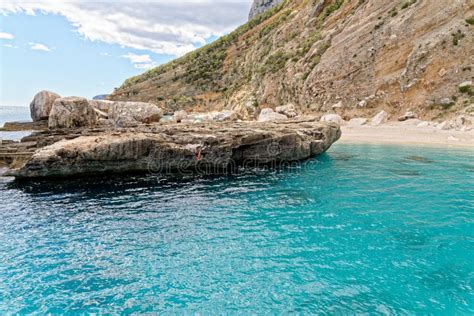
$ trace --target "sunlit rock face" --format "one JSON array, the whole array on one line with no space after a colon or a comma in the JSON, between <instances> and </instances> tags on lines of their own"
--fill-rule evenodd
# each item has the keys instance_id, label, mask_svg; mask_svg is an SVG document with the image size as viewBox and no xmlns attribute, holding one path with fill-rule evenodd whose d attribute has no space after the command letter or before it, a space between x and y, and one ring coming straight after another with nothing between
<instances>
[{"instance_id":1,"label":"sunlit rock face","mask_svg":"<svg viewBox=\"0 0 474 316\"><path fill-rule=\"evenodd\" d=\"M249 19L251 19L257 15L262 13L269 9L270 8L282 2L284 0L254 0L254 1L252 5L251 10L249 14Z\"/></svg>"}]
</instances>

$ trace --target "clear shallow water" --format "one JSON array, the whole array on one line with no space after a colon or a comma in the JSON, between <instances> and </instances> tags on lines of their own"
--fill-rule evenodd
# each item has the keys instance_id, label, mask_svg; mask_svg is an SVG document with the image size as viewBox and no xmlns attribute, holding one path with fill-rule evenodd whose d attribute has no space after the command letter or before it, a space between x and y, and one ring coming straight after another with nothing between
<instances>
[{"instance_id":1,"label":"clear shallow water","mask_svg":"<svg viewBox=\"0 0 474 316\"><path fill-rule=\"evenodd\" d=\"M131 177L125 181L120 179L18 184L3 179L0 186L0 313L11 312L135 312L270 313L274 312L321 313L366 312L388 314L474 314L474 151L445 152L429 149L355 145L336 145L329 153L314 160L303 170L282 170L271 172L250 172L235 176L189 179L159 180L153 177Z\"/></svg>"},{"instance_id":2,"label":"clear shallow water","mask_svg":"<svg viewBox=\"0 0 474 316\"><path fill-rule=\"evenodd\" d=\"M9 122L22 122L31 121L30 115L30 111L29 107L7 106L0 106L0 127L3 127L4 123ZM32 133L27 131L13 132L4 132L0 131L0 139L18 140L22 138Z\"/></svg>"}]
</instances>

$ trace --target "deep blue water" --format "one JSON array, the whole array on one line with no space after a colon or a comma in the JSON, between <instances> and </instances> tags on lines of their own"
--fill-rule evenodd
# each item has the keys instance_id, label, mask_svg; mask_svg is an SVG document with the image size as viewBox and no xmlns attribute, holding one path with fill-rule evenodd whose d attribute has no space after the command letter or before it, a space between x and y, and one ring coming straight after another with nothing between
<instances>
[{"instance_id":1,"label":"deep blue water","mask_svg":"<svg viewBox=\"0 0 474 316\"><path fill-rule=\"evenodd\" d=\"M31 121L30 112L29 107L7 106L0 106L0 127L3 127L4 123L9 122L20 122ZM0 131L0 139L5 139L18 140L32 133L27 131L15 132L4 132Z\"/></svg>"},{"instance_id":2,"label":"deep blue water","mask_svg":"<svg viewBox=\"0 0 474 316\"><path fill-rule=\"evenodd\" d=\"M231 176L161 179L152 176L51 182L15 183L4 178L0 184L0 315L8 312L31 313L91 312L114 313L151 312L220 314L225 313L316 313L339 314L355 313L400 314L474 314L474 151L451 151L424 148L357 145L336 145L326 154L299 168L271 171L250 171Z\"/></svg>"}]
</instances>

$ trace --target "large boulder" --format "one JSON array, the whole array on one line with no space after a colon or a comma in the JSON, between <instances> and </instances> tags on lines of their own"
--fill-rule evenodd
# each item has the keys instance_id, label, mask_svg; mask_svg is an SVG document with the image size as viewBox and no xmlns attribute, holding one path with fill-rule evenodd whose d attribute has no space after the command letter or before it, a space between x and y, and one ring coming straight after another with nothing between
<instances>
[{"instance_id":1,"label":"large boulder","mask_svg":"<svg viewBox=\"0 0 474 316\"><path fill-rule=\"evenodd\" d=\"M339 125L343 125L345 123L341 116L336 114L326 114L328 115L324 115L321 119L321 122L331 123L335 123Z\"/></svg>"},{"instance_id":2,"label":"large boulder","mask_svg":"<svg viewBox=\"0 0 474 316\"><path fill-rule=\"evenodd\" d=\"M349 126L353 127L358 126L362 126L368 123L368 119L366 118L352 118L348 123Z\"/></svg>"},{"instance_id":3,"label":"large boulder","mask_svg":"<svg viewBox=\"0 0 474 316\"><path fill-rule=\"evenodd\" d=\"M142 102L115 102L110 105L108 112L109 119L116 125L122 127L131 126L135 126L143 123L147 124L155 122L159 122L163 115L163 111L157 106L155 104Z\"/></svg>"},{"instance_id":4,"label":"large boulder","mask_svg":"<svg viewBox=\"0 0 474 316\"><path fill-rule=\"evenodd\" d=\"M34 98L30 104L30 111L32 120L35 122L43 120L48 120L53 104L56 99L60 98L60 95L49 91L41 91L34 96Z\"/></svg>"},{"instance_id":5,"label":"large boulder","mask_svg":"<svg viewBox=\"0 0 474 316\"><path fill-rule=\"evenodd\" d=\"M73 128L95 126L97 123L98 118L96 113L87 99L78 97L68 97L64 98L60 98L55 100L49 117L48 126L50 129L65 128Z\"/></svg>"},{"instance_id":6,"label":"large boulder","mask_svg":"<svg viewBox=\"0 0 474 316\"><path fill-rule=\"evenodd\" d=\"M288 119L289 118L285 115L278 113L274 112L273 109L269 108L264 108L266 109L262 109L258 118L258 122L270 122L283 121Z\"/></svg>"},{"instance_id":7,"label":"large boulder","mask_svg":"<svg viewBox=\"0 0 474 316\"><path fill-rule=\"evenodd\" d=\"M388 113L382 110L382 111L377 114L377 115L373 117L371 121L371 125L377 126L385 123L388 122L389 115L388 114Z\"/></svg>"},{"instance_id":8,"label":"large boulder","mask_svg":"<svg viewBox=\"0 0 474 316\"><path fill-rule=\"evenodd\" d=\"M416 113L412 111L407 111L404 115L398 118L398 121L403 122L409 120L416 119L417 117Z\"/></svg>"}]
</instances>

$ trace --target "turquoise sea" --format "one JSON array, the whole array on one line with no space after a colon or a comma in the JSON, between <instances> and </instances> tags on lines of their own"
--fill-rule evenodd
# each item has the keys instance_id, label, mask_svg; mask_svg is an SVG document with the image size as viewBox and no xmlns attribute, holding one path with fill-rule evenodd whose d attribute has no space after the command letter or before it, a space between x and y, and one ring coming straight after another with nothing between
<instances>
[{"instance_id":1,"label":"turquoise sea","mask_svg":"<svg viewBox=\"0 0 474 316\"><path fill-rule=\"evenodd\" d=\"M443 315L473 315L474 309L474 151L452 151L430 148L360 145L335 145L329 152L298 167L272 171L248 170L236 175L209 177L161 178L150 175L90 179L69 181L17 183L5 178L0 180L0 313L100 313L105 314L154 312L177 314L357 314L409 315L416 314Z\"/></svg>"}]
</instances>

